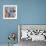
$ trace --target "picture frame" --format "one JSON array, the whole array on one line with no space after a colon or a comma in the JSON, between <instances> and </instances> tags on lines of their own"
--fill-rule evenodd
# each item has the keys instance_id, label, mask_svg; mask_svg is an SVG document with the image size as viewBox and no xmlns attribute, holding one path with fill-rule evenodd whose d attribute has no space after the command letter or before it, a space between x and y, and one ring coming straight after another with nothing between
<instances>
[{"instance_id":1,"label":"picture frame","mask_svg":"<svg viewBox=\"0 0 46 46\"><path fill-rule=\"evenodd\" d=\"M26 40L37 41L46 41L46 24L19 24L18 27L18 41L20 42L24 40L25 40L28 41ZM27 30L28 30L28 31L27 32ZM25 31L26 31L26 32L25 33Z\"/></svg>"},{"instance_id":2,"label":"picture frame","mask_svg":"<svg viewBox=\"0 0 46 46\"><path fill-rule=\"evenodd\" d=\"M17 19L17 5L3 5L3 19Z\"/></svg>"}]
</instances>

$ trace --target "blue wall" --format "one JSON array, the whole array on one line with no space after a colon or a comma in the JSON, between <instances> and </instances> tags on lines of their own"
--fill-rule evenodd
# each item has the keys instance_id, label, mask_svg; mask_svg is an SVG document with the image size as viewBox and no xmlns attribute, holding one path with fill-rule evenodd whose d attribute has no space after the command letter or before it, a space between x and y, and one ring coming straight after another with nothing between
<instances>
[{"instance_id":1,"label":"blue wall","mask_svg":"<svg viewBox=\"0 0 46 46\"><path fill-rule=\"evenodd\" d=\"M21 24L46 24L46 0L23 0L22 5L23 3L22 10L22 15L21 20Z\"/></svg>"},{"instance_id":2,"label":"blue wall","mask_svg":"<svg viewBox=\"0 0 46 46\"><path fill-rule=\"evenodd\" d=\"M16 32L17 35L18 30L17 29L17 25L20 24L46 24L46 0L6 0L8 1L4 0L1 0L0 3L0 45L2 43L6 43L7 45L8 41L7 37L10 32ZM18 8L17 9L17 18L18 16L17 20L4 20L2 16L3 16L3 5L5 5L6 4L13 4L11 5L15 4L16 6L16 3ZM17 42L18 37L16 40L16 44Z\"/></svg>"},{"instance_id":3,"label":"blue wall","mask_svg":"<svg viewBox=\"0 0 46 46\"><path fill-rule=\"evenodd\" d=\"M6 42L6 45L9 41L8 38L8 34L11 32L16 32L16 35L18 35L17 25L19 21L18 18L19 20L19 15L17 20L7 20L3 19L3 5L7 5L5 4L9 5L8 4L14 5L15 4L16 6L17 2L16 0L1 0L0 3L0 44L5 44ZM18 41L17 42L18 37L15 42L17 43Z\"/></svg>"}]
</instances>

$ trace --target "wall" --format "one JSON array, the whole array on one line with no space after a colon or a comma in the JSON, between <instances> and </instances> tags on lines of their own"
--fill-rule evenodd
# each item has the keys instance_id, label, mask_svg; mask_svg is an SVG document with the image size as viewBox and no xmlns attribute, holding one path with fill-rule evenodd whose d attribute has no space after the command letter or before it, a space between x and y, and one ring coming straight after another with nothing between
<instances>
[{"instance_id":1,"label":"wall","mask_svg":"<svg viewBox=\"0 0 46 46\"><path fill-rule=\"evenodd\" d=\"M18 18L19 20L19 15L17 20L7 20L3 19L3 5L8 5L9 4L13 5L17 5L17 0L0 0L0 44L7 44L9 42L8 38L8 34L11 32L16 32L16 35L18 35L17 25L19 21ZM19 43L18 42L17 38L18 39L17 37L15 43Z\"/></svg>"},{"instance_id":2,"label":"wall","mask_svg":"<svg viewBox=\"0 0 46 46\"><path fill-rule=\"evenodd\" d=\"M22 4L23 3L22 11L21 24L46 24L46 0L23 0Z\"/></svg>"},{"instance_id":3,"label":"wall","mask_svg":"<svg viewBox=\"0 0 46 46\"><path fill-rule=\"evenodd\" d=\"M8 1L4 0L0 0L0 44L5 44L6 43L7 45L8 41L7 37L10 32L16 32L17 35L18 30L17 29L17 25L20 24L46 24L46 0L6 0ZM5 5L6 4L17 4L18 8L17 9L18 12L17 13L18 19L16 20L4 20L2 16L3 16L3 5ZM17 44L17 39L16 42Z\"/></svg>"}]
</instances>

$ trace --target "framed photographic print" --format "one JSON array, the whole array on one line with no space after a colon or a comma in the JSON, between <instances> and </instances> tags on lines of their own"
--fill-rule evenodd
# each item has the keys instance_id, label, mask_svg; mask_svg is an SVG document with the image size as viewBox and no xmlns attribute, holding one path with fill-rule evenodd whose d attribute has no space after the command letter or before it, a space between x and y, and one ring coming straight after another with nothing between
<instances>
[{"instance_id":1,"label":"framed photographic print","mask_svg":"<svg viewBox=\"0 0 46 46\"><path fill-rule=\"evenodd\" d=\"M35 41L46 41L46 25L44 24L39 25L41 24L19 24L18 27L18 41L20 42L24 40L28 40Z\"/></svg>"},{"instance_id":2,"label":"framed photographic print","mask_svg":"<svg viewBox=\"0 0 46 46\"><path fill-rule=\"evenodd\" d=\"M3 19L17 19L17 5L3 5Z\"/></svg>"}]
</instances>

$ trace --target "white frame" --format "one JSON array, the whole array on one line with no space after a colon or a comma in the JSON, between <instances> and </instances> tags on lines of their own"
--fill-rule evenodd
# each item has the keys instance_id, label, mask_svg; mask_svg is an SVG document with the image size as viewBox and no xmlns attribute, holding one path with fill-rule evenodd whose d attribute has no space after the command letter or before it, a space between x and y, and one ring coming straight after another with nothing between
<instances>
[{"instance_id":1,"label":"white frame","mask_svg":"<svg viewBox=\"0 0 46 46\"><path fill-rule=\"evenodd\" d=\"M17 5L3 5L3 19L17 19ZM5 7L16 7L16 16L13 18L6 18L4 12L5 14Z\"/></svg>"},{"instance_id":2,"label":"white frame","mask_svg":"<svg viewBox=\"0 0 46 46\"><path fill-rule=\"evenodd\" d=\"M18 25L18 45L20 42L20 25Z\"/></svg>"},{"instance_id":3,"label":"white frame","mask_svg":"<svg viewBox=\"0 0 46 46\"><path fill-rule=\"evenodd\" d=\"M45 26L46 28L46 25L44 23L43 25L41 24L42 25L37 24L33 25L35 24L19 24L18 27L18 42L19 44L21 39L20 38L20 31L21 25L29 25L34 26L32 25L36 26L34 25L38 26L42 26L45 27L41 29L43 30L46 30ZM33 40L36 41L46 41L46 40ZM38 29L39 29L39 28L38 27Z\"/></svg>"}]
</instances>

